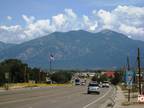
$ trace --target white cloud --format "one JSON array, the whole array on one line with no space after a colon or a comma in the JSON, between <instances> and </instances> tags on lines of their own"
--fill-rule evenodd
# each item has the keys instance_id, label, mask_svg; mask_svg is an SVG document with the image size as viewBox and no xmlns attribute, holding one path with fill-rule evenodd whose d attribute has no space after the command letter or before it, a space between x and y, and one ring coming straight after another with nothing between
<instances>
[{"instance_id":1,"label":"white cloud","mask_svg":"<svg viewBox=\"0 0 144 108\"><path fill-rule=\"evenodd\" d=\"M91 31L95 31L98 26L97 21L94 21L90 20L88 16L84 15L83 16L83 26L85 30Z\"/></svg>"},{"instance_id":2,"label":"white cloud","mask_svg":"<svg viewBox=\"0 0 144 108\"><path fill-rule=\"evenodd\" d=\"M22 17L26 22L28 24L30 24L34 22L35 18L36 17L32 16L28 17L28 16L23 14Z\"/></svg>"},{"instance_id":3,"label":"white cloud","mask_svg":"<svg viewBox=\"0 0 144 108\"><path fill-rule=\"evenodd\" d=\"M131 38L138 39L143 39L144 41L144 19L143 21L144 17L144 7L125 6L118 6L118 7L111 11L101 10L100 10L96 12L92 12L94 13L96 17L100 17L95 19L98 20L99 28L106 28L118 31L119 32L123 33L129 36L131 36ZM140 37L142 38L139 38Z\"/></svg>"},{"instance_id":4,"label":"white cloud","mask_svg":"<svg viewBox=\"0 0 144 108\"><path fill-rule=\"evenodd\" d=\"M138 7L128 6L130 7L126 6L118 6L117 8L112 11L112 15L113 14L117 17L117 21L121 23L122 23L133 26L140 27L138 26L143 26L144 24L144 20L143 22L144 16L144 7Z\"/></svg>"},{"instance_id":5,"label":"white cloud","mask_svg":"<svg viewBox=\"0 0 144 108\"><path fill-rule=\"evenodd\" d=\"M0 42L1 41L9 43L20 43L27 40L27 38L23 38L23 27L22 29L20 25L10 26L6 26L2 25L1 27L0 25L0 40L1 38Z\"/></svg>"},{"instance_id":6,"label":"white cloud","mask_svg":"<svg viewBox=\"0 0 144 108\"><path fill-rule=\"evenodd\" d=\"M116 9L114 9L115 12L123 14L132 15L133 16L134 15L140 17L142 15L144 15L144 10L143 12L144 7L140 7L128 6L123 6L119 5Z\"/></svg>"},{"instance_id":7,"label":"white cloud","mask_svg":"<svg viewBox=\"0 0 144 108\"><path fill-rule=\"evenodd\" d=\"M77 16L73 11L72 9L66 9L64 10L67 15L68 16L72 18L72 19L76 19L77 17Z\"/></svg>"},{"instance_id":8,"label":"white cloud","mask_svg":"<svg viewBox=\"0 0 144 108\"><path fill-rule=\"evenodd\" d=\"M46 19L48 20L39 20L35 22L30 24L25 28L24 33L32 39L36 38L37 37L45 35L54 31L56 30L53 30L52 26L50 26L50 20Z\"/></svg>"},{"instance_id":9,"label":"white cloud","mask_svg":"<svg viewBox=\"0 0 144 108\"><path fill-rule=\"evenodd\" d=\"M130 38L139 39L143 39L144 41L144 19L143 21L144 17L144 7L140 7L128 6L119 6L111 12L114 16L115 14L115 17L116 19L114 24L113 24L116 29L120 32L125 33L123 34L129 35L132 37Z\"/></svg>"},{"instance_id":10,"label":"white cloud","mask_svg":"<svg viewBox=\"0 0 144 108\"><path fill-rule=\"evenodd\" d=\"M0 26L0 27L1 30L5 30L10 32L14 32L18 31L22 29L20 26L20 25L11 26L7 26L3 25L4 26Z\"/></svg>"},{"instance_id":11,"label":"white cloud","mask_svg":"<svg viewBox=\"0 0 144 108\"><path fill-rule=\"evenodd\" d=\"M53 16L52 19L52 24L59 27L63 26L66 20L63 14L58 14L57 16Z\"/></svg>"},{"instance_id":12,"label":"white cloud","mask_svg":"<svg viewBox=\"0 0 144 108\"><path fill-rule=\"evenodd\" d=\"M53 31L63 31L76 30L78 26L79 23L78 22L77 16L73 11L72 9L66 9L65 8L64 13L61 13L57 15L52 17L51 24L50 26L54 27L52 28L56 30Z\"/></svg>"},{"instance_id":13,"label":"white cloud","mask_svg":"<svg viewBox=\"0 0 144 108\"><path fill-rule=\"evenodd\" d=\"M10 16L7 16L8 21L9 20L10 20L14 19Z\"/></svg>"},{"instance_id":14,"label":"white cloud","mask_svg":"<svg viewBox=\"0 0 144 108\"><path fill-rule=\"evenodd\" d=\"M37 19L33 16L22 15L22 19L26 22L25 26L17 25L5 26L7 25L0 25L0 41L8 42L13 43L20 43L29 40L46 35L47 34L57 31L64 31L77 30L81 29L92 32L96 32L102 29L108 28L125 34L134 39L139 39L144 40L144 7L124 6L117 6L116 8L110 11L102 9L98 10L92 10L92 14L88 16L88 15L79 16L79 15L75 13L72 9L64 9L64 11L63 12L51 17L50 19ZM10 17L6 19L11 19L13 18L9 16Z\"/></svg>"},{"instance_id":15,"label":"white cloud","mask_svg":"<svg viewBox=\"0 0 144 108\"><path fill-rule=\"evenodd\" d=\"M110 12L103 10L99 10L97 14L98 16L99 18L100 16L100 20L101 19L103 24L106 25L110 25L112 22L112 16Z\"/></svg>"},{"instance_id":16,"label":"white cloud","mask_svg":"<svg viewBox=\"0 0 144 108\"><path fill-rule=\"evenodd\" d=\"M121 24L119 28L120 32L127 34L129 37L129 34L131 38L138 39L139 38L140 39L144 39L143 34L144 36L144 28L137 28L133 26L129 26L124 24Z\"/></svg>"}]
</instances>

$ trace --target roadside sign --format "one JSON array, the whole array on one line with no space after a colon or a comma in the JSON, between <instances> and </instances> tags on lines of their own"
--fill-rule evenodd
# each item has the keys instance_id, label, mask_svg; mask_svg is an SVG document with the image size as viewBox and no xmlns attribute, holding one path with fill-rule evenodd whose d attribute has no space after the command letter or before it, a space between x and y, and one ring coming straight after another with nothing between
<instances>
[{"instance_id":1,"label":"roadside sign","mask_svg":"<svg viewBox=\"0 0 144 108\"><path fill-rule=\"evenodd\" d=\"M7 79L8 81L9 77L9 73L7 71L5 74L5 79Z\"/></svg>"},{"instance_id":2,"label":"roadside sign","mask_svg":"<svg viewBox=\"0 0 144 108\"><path fill-rule=\"evenodd\" d=\"M138 102L144 102L144 95L138 95Z\"/></svg>"},{"instance_id":3,"label":"roadside sign","mask_svg":"<svg viewBox=\"0 0 144 108\"><path fill-rule=\"evenodd\" d=\"M128 89L131 89L132 87L133 82L134 78L134 72L132 71L126 71L126 82Z\"/></svg>"}]
</instances>

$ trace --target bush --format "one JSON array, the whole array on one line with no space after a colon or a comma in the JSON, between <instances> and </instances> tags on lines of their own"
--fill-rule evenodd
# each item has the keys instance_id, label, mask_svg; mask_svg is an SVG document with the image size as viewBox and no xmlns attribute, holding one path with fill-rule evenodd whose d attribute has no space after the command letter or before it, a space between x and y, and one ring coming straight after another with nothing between
<instances>
[{"instance_id":1,"label":"bush","mask_svg":"<svg viewBox=\"0 0 144 108\"><path fill-rule=\"evenodd\" d=\"M58 72L54 73L50 76L51 80L57 83L66 83L70 81L72 77L72 73L64 72Z\"/></svg>"},{"instance_id":2,"label":"bush","mask_svg":"<svg viewBox=\"0 0 144 108\"><path fill-rule=\"evenodd\" d=\"M98 81L98 77L96 75L92 77L92 81Z\"/></svg>"},{"instance_id":3,"label":"bush","mask_svg":"<svg viewBox=\"0 0 144 108\"><path fill-rule=\"evenodd\" d=\"M115 72L115 77L111 79L111 83L114 85L117 85L121 80L121 75L117 72Z\"/></svg>"},{"instance_id":4,"label":"bush","mask_svg":"<svg viewBox=\"0 0 144 108\"><path fill-rule=\"evenodd\" d=\"M100 75L99 82L108 81L108 77L104 75L102 75L101 77Z\"/></svg>"}]
</instances>

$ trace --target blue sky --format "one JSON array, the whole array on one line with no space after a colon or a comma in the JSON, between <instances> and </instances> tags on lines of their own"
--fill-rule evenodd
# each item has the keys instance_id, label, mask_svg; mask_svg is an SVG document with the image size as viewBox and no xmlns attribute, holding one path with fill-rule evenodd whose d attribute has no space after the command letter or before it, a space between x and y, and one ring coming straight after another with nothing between
<instances>
[{"instance_id":1,"label":"blue sky","mask_svg":"<svg viewBox=\"0 0 144 108\"><path fill-rule=\"evenodd\" d=\"M66 8L69 8L74 10L78 15L87 14L87 15L90 14L91 11L95 9L95 10L102 9L111 10L115 8L116 6L121 5L126 5L143 6L144 4L144 0L0 0L0 22L1 24L8 23L9 23L6 18L6 16L11 16L14 18L13 23L19 23L23 24L21 17L22 14L25 14L30 16L34 16L39 19L45 18L49 18L52 16L57 14L61 12Z\"/></svg>"},{"instance_id":2,"label":"blue sky","mask_svg":"<svg viewBox=\"0 0 144 108\"><path fill-rule=\"evenodd\" d=\"M137 39L144 40L143 33L144 35L144 20L143 22L144 16L144 0L0 0L0 41L11 43L19 43L36 38L40 37L47 34L57 31L68 31L72 30L83 29L92 32L96 32L99 30L107 28L110 29L123 33L134 39Z\"/></svg>"}]
</instances>

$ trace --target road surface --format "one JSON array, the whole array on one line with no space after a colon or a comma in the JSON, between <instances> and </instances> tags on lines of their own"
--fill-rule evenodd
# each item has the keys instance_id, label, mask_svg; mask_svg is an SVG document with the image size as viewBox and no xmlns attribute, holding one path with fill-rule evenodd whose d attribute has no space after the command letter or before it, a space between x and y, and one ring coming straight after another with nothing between
<instances>
[{"instance_id":1,"label":"road surface","mask_svg":"<svg viewBox=\"0 0 144 108\"><path fill-rule=\"evenodd\" d=\"M87 94L87 86L68 86L64 87L50 87L38 88L34 88L30 89L30 88L19 90L11 90L3 92L0 92L0 108L100 108L100 107L110 96L113 93L114 89L113 87L107 88L101 88L101 92L100 95L94 94Z\"/></svg>"}]
</instances>

